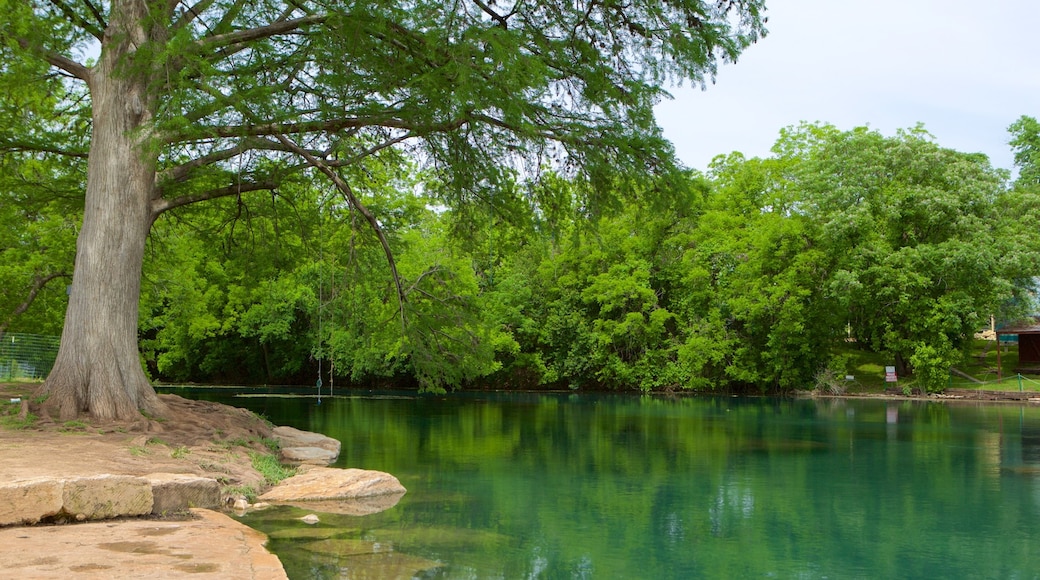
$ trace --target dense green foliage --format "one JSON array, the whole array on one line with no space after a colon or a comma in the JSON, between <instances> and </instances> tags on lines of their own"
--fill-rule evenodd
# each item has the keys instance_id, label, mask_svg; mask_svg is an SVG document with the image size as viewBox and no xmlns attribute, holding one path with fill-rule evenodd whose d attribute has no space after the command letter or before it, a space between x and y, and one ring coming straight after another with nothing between
<instances>
[{"instance_id":1,"label":"dense green foliage","mask_svg":"<svg viewBox=\"0 0 1040 580\"><path fill-rule=\"evenodd\" d=\"M572 2L475 2L308 0L204 0L196 3L118 0L76 2L0 0L0 166L0 202L8 208L24 199L30 209L23 217L8 209L0 218L49 223L3 240L5 258L20 260L22 248L44 253L65 218L45 219L31 212L61 215L49 198L73 199L66 216L82 215L73 265L61 254L0 273L15 284L0 299L2 332L54 280L72 276L60 350L42 390L49 407L67 419L86 412L100 419L137 419L141 411L159 415L164 411L139 364L139 330L144 329L147 365L166 376L284 380L303 372L308 357L329 361L354 380L406 376L431 389L453 386L495 371L499 354L517 346L482 306L479 275L447 234L483 209L522 216L545 206L537 188L514 187L550 168L578 185L570 202L594 212L640 201L628 185L676 175L675 154L658 127L653 108L669 84L712 81L719 63L732 62L765 32L764 0L678 0L666 3ZM374 233L393 274L394 296L386 296L372 266L371 241L355 245L354 211ZM332 284L330 254L343 258L338 265L365 271L347 284ZM323 234L323 222L350 223L350 235ZM145 245L155 225L150 272L143 272ZM451 212L444 221L425 205ZM212 201L203 213L188 207Z\"/></svg>"},{"instance_id":2,"label":"dense green foliage","mask_svg":"<svg viewBox=\"0 0 1040 580\"><path fill-rule=\"evenodd\" d=\"M924 387L939 390L991 313L1008 320L1030 310L1040 242L1034 228L1040 207L1026 167L1015 185L983 157L944 149L919 127L888 137L862 127L844 132L827 125L805 125L783 130L770 159L748 159L738 153L718 157L706 176L693 172L652 182L617 184L646 202L594 209L585 204L584 183L547 172L535 183L506 182L491 204L452 209L442 206L440 179L404 163L371 165L362 201L378 215L397 258L406 299L400 306L378 242L350 204L337 194L302 178L283 185L277 194L221 200L177 212L155 225L146 264L141 328L143 355L154 377L164 380L311 384L320 371L324 383L417 385L433 389L466 387L621 389L811 388L820 370L846 371L845 344L882 353ZM28 230L4 233L39 240L62 233L67 214L43 208ZM61 301L57 295L18 318L20 327L45 326ZM5 276L56 257L21 243L25 258L8 266ZM1030 134L1027 126L1012 129L1021 150ZM70 253L71 235L52 243Z\"/></svg>"}]
</instances>

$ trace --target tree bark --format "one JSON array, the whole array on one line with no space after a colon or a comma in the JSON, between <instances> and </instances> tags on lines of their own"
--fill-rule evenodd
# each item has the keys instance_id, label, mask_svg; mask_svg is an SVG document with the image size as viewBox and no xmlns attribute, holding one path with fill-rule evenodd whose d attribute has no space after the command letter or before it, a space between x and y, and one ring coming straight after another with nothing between
<instances>
[{"instance_id":1,"label":"tree bark","mask_svg":"<svg viewBox=\"0 0 1040 580\"><path fill-rule=\"evenodd\" d=\"M148 67L133 62L135 50L150 40L142 24L148 20L146 0L117 0L113 2L111 24L105 32L101 58L88 77L93 113L83 225L78 238L73 279L59 351L53 369L40 391L48 397L44 407L58 412L64 421L85 412L100 420L131 420L139 418L141 411L159 417L166 411L144 373L138 350L138 310L144 248L153 219L151 204L158 156L149 148L149 132L155 108Z\"/></svg>"}]
</instances>

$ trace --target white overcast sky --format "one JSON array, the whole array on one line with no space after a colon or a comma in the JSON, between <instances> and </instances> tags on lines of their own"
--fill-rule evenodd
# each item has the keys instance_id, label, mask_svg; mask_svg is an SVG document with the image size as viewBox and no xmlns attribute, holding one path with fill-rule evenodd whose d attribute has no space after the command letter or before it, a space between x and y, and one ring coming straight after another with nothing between
<instances>
[{"instance_id":1,"label":"white overcast sky","mask_svg":"<svg viewBox=\"0 0 1040 580\"><path fill-rule=\"evenodd\" d=\"M1013 168L1006 127L1022 115L1040 117L1040 0L766 0L769 34L747 50L736 64L721 65L714 85L709 83L706 92L697 87L671 88L674 98L657 106L658 121L686 166L704 171L715 155L739 151L750 157L768 157L781 128L804 121L824 121L844 130L865 124L888 135L921 122L941 146L967 152L985 152L995 167Z\"/></svg>"}]
</instances>

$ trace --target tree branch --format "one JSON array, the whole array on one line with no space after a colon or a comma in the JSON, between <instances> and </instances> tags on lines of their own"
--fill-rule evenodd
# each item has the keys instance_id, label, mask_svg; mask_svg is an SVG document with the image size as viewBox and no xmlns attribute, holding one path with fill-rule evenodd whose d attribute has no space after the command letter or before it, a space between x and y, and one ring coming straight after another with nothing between
<instances>
[{"instance_id":1,"label":"tree branch","mask_svg":"<svg viewBox=\"0 0 1040 580\"><path fill-rule=\"evenodd\" d=\"M94 36L97 40L101 41L103 37L103 31L92 24L74 11L71 6L67 5L63 0L49 0L51 4L57 8L63 13L67 20Z\"/></svg>"},{"instance_id":2,"label":"tree branch","mask_svg":"<svg viewBox=\"0 0 1040 580\"><path fill-rule=\"evenodd\" d=\"M249 182L238 183L194 194L185 195L172 199L157 198L153 200L151 209L153 221L162 213L168 210L190 204L222 197L226 197L248 192L264 190L272 190L278 187L278 182L271 181Z\"/></svg>"},{"instance_id":3,"label":"tree branch","mask_svg":"<svg viewBox=\"0 0 1040 580\"><path fill-rule=\"evenodd\" d=\"M0 325L0 337L4 334L6 330L14 319L27 311L35 300L40 292L50 282L61 277L72 278L66 272L60 271L45 276L35 275L27 297Z\"/></svg>"},{"instance_id":4,"label":"tree branch","mask_svg":"<svg viewBox=\"0 0 1040 580\"><path fill-rule=\"evenodd\" d=\"M378 127L408 131L411 137L456 130L470 122L470 114L467 113L455 119L424 126L418 126L400 119L384 117L370 117L344 118L294 123L270 123L243 125L231 125L201 128L190 135L182 134L173 134L166 138L166 144L186 142L203 138L222 138L267 136L276 138L289 134L300 134L320 132L334 132L346 129L360 129L368 127Z\"/></svg>"},{"instance_id":5,"label":"tree branch","mask_svg":"<svg viewBox=\"0 0 1040 580\"><path fill-rule=\"evenodd\" d=\"M218 48L247 43L254 41L295 31L314 24L319 24L326 21L328 17L324 15L309 15L297 19L278 22L256 28L211 36L198 40L197 44L204 52Z\"/></svg>"},{"instance_id":6,"label":"tree branch","mask_svg":"<svg viewBox=\"0 0 1040 580\"><path fill-rule=\"evenodd\" d=\"M90 11L94 17L97 22L99 29L103 31L107 27L107 23L105 20L103 15L98 7L90 0L83 0L84 3Z\"/></svg>"},{"instance_id":7,"label":"tree branch","mask_svg":"<svg viewBox=\"0 0 1040 580\"><path fill-rule=\"evenodd\" d=\"M213 4L214 0L201 0L193 5L189 6L182 0L172 0L172 4L181 4L185 6L186 10L178 20L171 26L172 30L178 30L188 25L201 15L209 6Z\"/></svg>"},{"instance_id":8,"label":"tree branch","mask_svg":"<svg viewBox=\"0 0 1040 580\"><path fill-rule=\"evenodd\" d=\"M274 135L278 140L295 153L305 159L310 165L329 177L351 206L357 209L367 221L379 240L387 260L397 292L400 318L403 333L405 331L406 325L404 305L406 298L403 288L402 282L397 269L396 262L383 229L376 218L367 207L363 205L354 193L348 183L334 170L322 160L316 157L283 135Z\"/></svg>"},{"instance_id":9,"label":"tree branch","mask_svg":"<svg viewBox=\"0 0 1040 580\"><path fill-rule=\"evenodd\" d=\"M318 132L330 132L374 126L408 129L405 123L399 120L380 120L376 118L343 118L324 121L315 121L296 123L272 123L202 127L189 134L170 134L166 140L167 144L187 142L198 140L202 138L223 138L273 136L288 134L298 134Z\"/></svg>"},{"instance_id":10,"label":"tree branch","mask_svg":"<svg viewBox=\"0 0 1040 580\"><path fill-rule=\"evenodd\" d=\"M13 152L34 152L47 153L65 157L84 159L88 158L88 152L80 151L71 151L62 149L49 145L39 145L26 142L10 141L0 138L0 151Z\"/></svg>"},{"instance_id":11,"label":"tree branch","mask_svg":"<svg viewBox=\"0 0 1040 580\"><path fill-rule=\"evenodd\" d=\"M26 50L35 51L39 57L43 59L53 66L60 69L85 82L89 82L90 73L88 68L64 56L54 52L46 50L34 45L27 38L18 38L17 41L20 47Z\"/></svg>"},{"instance_id":12,"label":"tree branch","mask_svg":"<svg viewBox=\"0 0 1040 580\"><path fill-rule=\"evenodd\" d=\"M156 184L171 183L179 183L187 180L195 169L223 161L252 150L281 151L291 151L280 143L260 138L248 138L242 140L239 144L222 150L216 151L182 164L168 168L158 173L156 177Z\"/></svg>"},{"instance_id":13,"label":"tree branch","mask_svg":"<svg viewBox=\"0 0 1040 580\"><path fill-rule=\"evenodd\" d=\"M473 0L481 10L490 16L494 20L504 29L508 29L508 24L507 17L501 15L497 13L481 0Z\"/></svg>"}]
</instances>

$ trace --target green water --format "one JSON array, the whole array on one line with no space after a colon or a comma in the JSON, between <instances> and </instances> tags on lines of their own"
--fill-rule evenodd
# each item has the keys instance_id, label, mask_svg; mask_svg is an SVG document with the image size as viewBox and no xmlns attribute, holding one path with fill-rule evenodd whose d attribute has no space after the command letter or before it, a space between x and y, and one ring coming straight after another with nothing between
<instances>
[{"instance_id":1,"label":"green water","mask_svg":"<svg viewBox=\"0 0 1040 580\"><path fill-rule=\"evenodd\" d=\"M294 519L308 512L281 507L246 516L245 523L273 535L269 547L281 557L291 578L387 577L480 578L1040 578L1040 409L1014 406L974 406L908 402L715 398L664 399L630 396L460 394L447 396L323 398L248 398L222 399L263 413L273 421L327 434L344 442L339 466L382 470L396 475L409 491L395 508L365 517L326 516L313 528Z\"/></svg>"}]
</instances>

